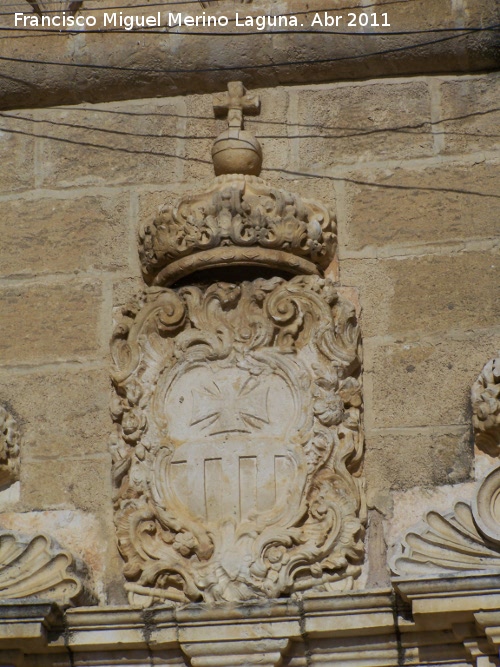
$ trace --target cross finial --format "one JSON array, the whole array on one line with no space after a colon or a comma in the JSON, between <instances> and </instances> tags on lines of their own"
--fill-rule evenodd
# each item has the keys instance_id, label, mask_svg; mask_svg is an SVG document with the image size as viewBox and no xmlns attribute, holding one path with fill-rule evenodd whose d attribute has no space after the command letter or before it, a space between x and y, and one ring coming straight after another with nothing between
<instances>
[{"instance_id":1,"label":"cross finial","mask_svg":"<svg viewBox=\"0 0 500 667\"><path fill-rule=\"evenodd\" d=\"M229 174L238 174L259 175L262 164L262 149L256 138L249 132L243 129L243 115L257 115L260 111L260 101L257 95L248 93L241 82L236 81L228 83L228 92L214 95L214 112L217 117L228 117L229 128L223 132L216 138L212 150L212 156L216 175Z\"/></svg>"},{"instance_id":2,"label":"cross finial","mask_svg":"<svg viewBox=\"0 0 500 667\"><path fill-rule=\"evenodd\" d=\"M230 128L234 128L243 129L243 115L258 115L260 111L260 100L257 95L248 92L240 81L228 82L228 92L214 95L214 113L216 117L228 117L228 123Z\"/></svg>"}]
</instances>

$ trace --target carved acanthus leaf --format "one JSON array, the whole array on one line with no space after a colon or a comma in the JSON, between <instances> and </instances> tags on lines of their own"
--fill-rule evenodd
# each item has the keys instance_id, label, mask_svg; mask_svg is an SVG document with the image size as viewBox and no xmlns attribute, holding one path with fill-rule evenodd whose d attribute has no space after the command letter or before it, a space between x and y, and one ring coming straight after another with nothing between
<instances>
[{"instance_id":1,"label":"carved acanthus leaf","mask_svg":"<svg viewBox=\"0 0 500 667\"><path fill-rule=\"evenodd\" d=\"M261 265L294 273L314 274L328 266L335 252L336 226L334 217L321 203L300 199L297 195L269 186L260 178L235 174L219 176L206 191L183 197L176 207L164 207L153 223L145 227L140 236L140 255L144 274L149 282L167 286L193 271L232 264Z\"/></svg>"},{"instance_id":2,"label":"carved acanthus leaf","mask_svg":"<svg viewBox=\"0 0 500 667\"><path fill-rule=\"evenodd\" d=\"M491 454L496 455L500 454L500 358L498 357L489 361L484 367L476 381L473 385L471 394L473 414L473 423L476 433L476 440L477 444Z\"/></svg>"},{"instance_id":3,"label":"carved acanthus leaf","mask_svg":"<svg viewBox=\"0 0 500 667\"><path fill-rule=\"evenodd\" d=\"M359 336L353 306L340 297L331 283L316 276L296 277L288 281L278 278L237 284L215 283L206 288L152 289L138 311L127 309L112 341L116 395L111 409L117 427L112 446L116 492L115 517L131 602L147 605L157 601L240 601L258 597L276 597L313 587L322 590L345 590L359 571L363 531L364 509L360 479L353 475L361 458L363 441L360 426Z\"/></svg>"},{"instance_id":4,"label":"carved acanthus leaf","mask_svg":"<svg viewBox=\"0 0 500 667\"><path fill-rule=\"evenodd\" d=\"M407 534L391 564L391 569L396 575L405 576L422 575L443 572L471 570L500 570L500 467L494 470L482 481L475 498L471 504L461 501L456 503L453 511L443 515L435 511L428 512L422 522Z\"/></svg>"},{"instance_id":5,"label":"carved acanthus leaf","mask_svg":"<svg viewBox=\"0 0 500 667\"><path fill-rule=\"evenodd\" d=\"M74 603L82 593L83 586L76 572L76 565L74 557L67 551L63 550L47 536L42 534L31 536L9 531L0 533L0 600L12 600L26 598L34 598L49 599L64 605Z\"/></svg>"},{"instance_id":6,"label":"carved acanthus leaf","mask_svg":"<svg viewBox=\"0 0 500 667\"><path fill-rule=\"evenodd\" d=\"M20 453L21 436L16 422L14 418L5 408L0 405L0 489L11 484L19 479Z\"/></svg>"}]
</instances>

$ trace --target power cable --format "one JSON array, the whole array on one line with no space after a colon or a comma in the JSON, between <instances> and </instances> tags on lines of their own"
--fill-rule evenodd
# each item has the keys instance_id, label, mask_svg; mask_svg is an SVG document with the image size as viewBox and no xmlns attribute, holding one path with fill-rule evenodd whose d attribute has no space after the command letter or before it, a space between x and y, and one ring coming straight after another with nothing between
<instances>
[{"instance_id":1,"label":"power cable","mask_svg":"<svg viewBox=\"0 0 500 667\"><path fill-rule=\"evenodd\" d=\"M387 189L400 190L443 192L456 194L477 196L487 198L500 199L500 194L494 194L476 191L453 188L442 188L427 186L410 186L377 183L344 177L313 173L295 171L279 168L268 167L263 170L299 177L312 178L320 178L334 181L345 182L364 186ZM154 151L142 150L135 150L128 148L116 147L72 140L66 138L35 134L10 128L0 127L0 132L16 134L57 141L90 148L104 149L131 154L138 154L151 155L159 157L178 159L189 162L196 162L209 165L213 163L209 160L204 160L200 158L188 157Z\"/></svg>"},{"instance_id":2,"label":"power cable","mask_svg":"<svg viewBox=\"0 0 500 667\"><path fill-rule=\"evenodd\" d=\"M23 59L5 56L0 56L0 61L23 63L33 65L41 65L115 71L141 72L151 74L193 73L235 71L296 66L306 64L326 64L334 62L349 61L411 50L469 36L472 32L444 37L439 39L372 52L346 56L340 56L333 58L326 58L267 63L258 63L246 65L236 65L220 67L190 68L171 68L159 69L110 65L102 65L87 63L80 63ZM491 26L488 30L496 29L500 26Z\"/></svg>"},{"instance_id":3,"label":"power cable","mask_svg":"<svg viewBox=\"0 0 500 667\"><path fill-rule=\"evenodd\" d=\"M297 125L297 127L319 127L323 130L334 130L347 133L341 134L324 134L326 133L286 135L287 140L312 138L335 139L344 139L391 132L405 134L417 134L421 133L430 134L429 130L434 126L450 122L454 122L475 116L498 112L500 108L480 112L474 112L453 118L444 118L438 121L429 121L396 127L378 128L358 128L337 126L333 127L314 125ZM154 134L111 129L87 125L42 119L36 119L16 114L0 112L0 117L10 119L37 124L46 124L78 130L94 131L113 135L160 139L177 139L196 140L213 139L213 135L198 135ZM434 133L440 135L459 135L476 136L461 132L448 130ZM282 134L266 134L258 133L259 139L268 139L283 138ZM215 120L214 118L189 116L188 118L196 118L206 120ZM481 137L496 137L500 135L489 135L481 134ZM163 114L146 114L151 118ZM283 121L280 125L284 125L286 121ZM186 116L176 116L186 118Z\"/></svg>"},{"instance_id":4,"label":"power cable","mask_svg":"<svg viewBox=\"0 0 500 667\"><path fill-rule=\"evenodd\" d=\"M169 6L184 5L200 5L199 0L170 0L167 2L156 2L144 4L130 5L123 5L103 7L102 6L91 8L84 5L78 11L77 13L103 11L121 9L133 9L157 7L162 7L167 11ZM324 9L303 11L287 14L280 15L296 15L319 12L331 12L346 11L354 7L345 6L343 7L331 7ZM384 3L384 7L391 5L403 4L409 0L391 0ZM374 3L364 5L359 9L365 10L371 7L381 8L379 2L372 2ZM4 4L3 7L14 6L20 6L20 2ZM61 13L61 11L54 10L44 11L44 14L53 13ZM10 15L14 13L12 10L11 12L0 13L0 15Z\"/></svg>"},{"instance_id":5,"label":"power cable","mask_svg":"<svg viewBox=\"0 0 500 667\"><path fill-rule=\"evenodd\" d=\"M28 29L31 33L28 37L51 35L65 36L79 34L100 34L104 35L111 34L151 35L159 34L164 36L171 35L214 36L235 37L253 35L307 34L319 34L337 36L382 37L418 35L441 33L464 33L493 32L499 30L500 24L491 26L477 27L437 28L424 30L368 32L345 31L335 30L324 30L311 28L297 29L260 30L234 31L216 31L178 30L176 25L171 30L166 27L161 29L136 29L116 28L84 29L80 30L68 29L35 28L0 26L0 32L26 32ZM229 19L230 23L236 19Z\"/></svg>"}]
</instances>

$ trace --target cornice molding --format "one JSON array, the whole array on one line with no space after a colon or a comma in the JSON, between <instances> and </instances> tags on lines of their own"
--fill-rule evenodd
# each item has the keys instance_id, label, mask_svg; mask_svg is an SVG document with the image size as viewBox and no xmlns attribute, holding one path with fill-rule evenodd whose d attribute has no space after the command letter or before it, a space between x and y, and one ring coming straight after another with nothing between
<instances>
[{"instance_id":1,"label":"cornice molding","mask_svg":"<svg viewBox=\"0 0 500 667\"><path fill-rule=\"evenodd\" d=\"M46 34L42 40L31 30L15 32L13 37L6 36L0 42L0 56L19 59L9 63L9 77L2 81L0 109L15 109L131 99L214 93L225 88L224 70L250 88L360 80L369 78L475 72L493 70L499 65L498 37L495 32L477 30L485 16L490 24L498 23L498 3L494 0L475 0L467 5L468 24L474 31L463 33L463 16L451 0L432 4L432 25L458 29L457 40L452 32L447 39L437 39L418 32L410 33L406 11L391 14L391 37L373 34L366 40L355 30L350 34L338 34L333 42L329 34L303 35L299 31L279 36L281 58L276 58L274 33L254 31L247 35L232 36L230 29L220 37L193 34L188 30L175 33L175 40L170 40L167 31L164 36L141 34L141 40L130 40L127 35L97 34L87 33L83 45L81 34L54 35ZM208 11L223 12L231 18L236 10L241 14L266 14L266 5L254 2L251 6L219 4ZM325 2L314 0L308 3L311 21L315 11L324 12ZM295 13L297 5L289 1L279 6L282 14ZM378 2L370 4L370 12L388 12L386 3ZM123 0L107 0L106 7L123 6ZM201 5L192 5L192 16L205 11ZM153 9L131 10L131 14L152 13ZM98 24L102 24L102 10L95 10ZM168 74L160 63L171 63ZM300 58L286 57L300 52Z\"/></svg>"}]
</instances>

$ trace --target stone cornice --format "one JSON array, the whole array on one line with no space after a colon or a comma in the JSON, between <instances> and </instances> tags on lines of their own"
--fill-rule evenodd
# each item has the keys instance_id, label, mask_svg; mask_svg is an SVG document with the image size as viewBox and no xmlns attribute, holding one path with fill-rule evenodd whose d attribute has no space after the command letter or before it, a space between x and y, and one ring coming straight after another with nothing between
<instances>
[{"instance_id":1,"label":"stone cornice","mask_svg":"<svg viewBox=\"0 0 500 667\"><path fill-rule=\"evenodd\" d=\"M0 56L15 60L6 61L9 76L2 81L0 109L25 108L152 97L216 92L223 90L227 77L222 70L230 69L232 78L241 80L249 88L294 84L306 84L392 76L483 71L498 67L498 35L493 31L463 33L464 17L453 0L442 0L431 4L432 16L423 16L422 27L459 29L456 35L418 32L418 26L409 25L407 10L392 12L390 32L406 32L392 37L372 35L360 38L359 30L339 35L332 42L331 35L318 33L313 39L293 31L278 38L270 31L232 37L230 28L219 37L192 34L188 29L176 30L175 35L142 34L140 41L127 32L106 35L89 33L85 34L45 35L42 40L31 29L6 35L0 43ZM495 0L476 0L468 3L465 27L477 28L498 23L498 5ZM256 2L251 5L235 5L240 13L266 15L267 2ZM209 10L234 15L234 3L221 3ZM324 11L324 3L315 0L309 3L309 24L315 11ZM297 5L290 1L281 5L283 14L298 12ZM124 5L120 0L108 0L106 7ZM8 16L3 25L13 27L14 19ZM379 10L376 2L370 4L370 13ZM380 12L388 11L386 5L380 1ZM301 53L300 59L289 58L292 53ZM203 12L199 5L192 13ZM165 70L160 63L169 63Z\"/></svg>"},{"instance_id":2,"label":"stone cornice","mask_svg":"<svg viewBox=\"0 0 500 667\"><path fill-rule=\"evenodd\" d=\"M0 651L4 648L24 648L26 620L30 621L30 633L36 640L36 648L49 647L54 653L68 649L75 651L110 651L119 644L121 649L181 650L188 655L207 655L214 643L218 644L218 652L228 655L259 654L263 648L262 639L267 638L277 642L268 646L281 653L291 642L302 643L306 636L310 639L354 637L358 641L359 636L383 634L394 630L393 597L388 589L366 592L352 592L348 595L325 594L307 598L274 600L266 603L252 602L241 604L190 604L181 608L157 607L147 611L131 607L81 607L68 610L63 618L55 604L32 603L0 604Z\"/></svg>"},{"instance_id":3,"label":"stone cornice","mask_svg":"<svg viewBox=\"0 0 500 667\"><path fill-rule=\"evenodd\" d=\"M411 605L411 612L389 588L334 595L330 594L241 604L191 604L180 608L158 607L147 611L131 607L83 607L70 609L63 615L56 605L49 603L3 603L0 607L0 655L9 657L13 667L22 667L22 653L57 656L84 653L88 667L101 664L105 654L107 666L118 665L128 652L136 658L167 660L173 665L215 665L253 664L278 666L284 658L291 667L303 665L307 655L310 664L340 664L351 667L367 664L390 667L400 664L421 665L423 647L432 664L472 662L478 667L485 664L481 659L497 655L500 641L500 623L498 575L463 573L447 577L429 577L396 582L396 587Z\"/></svg>"}]
</instances>

